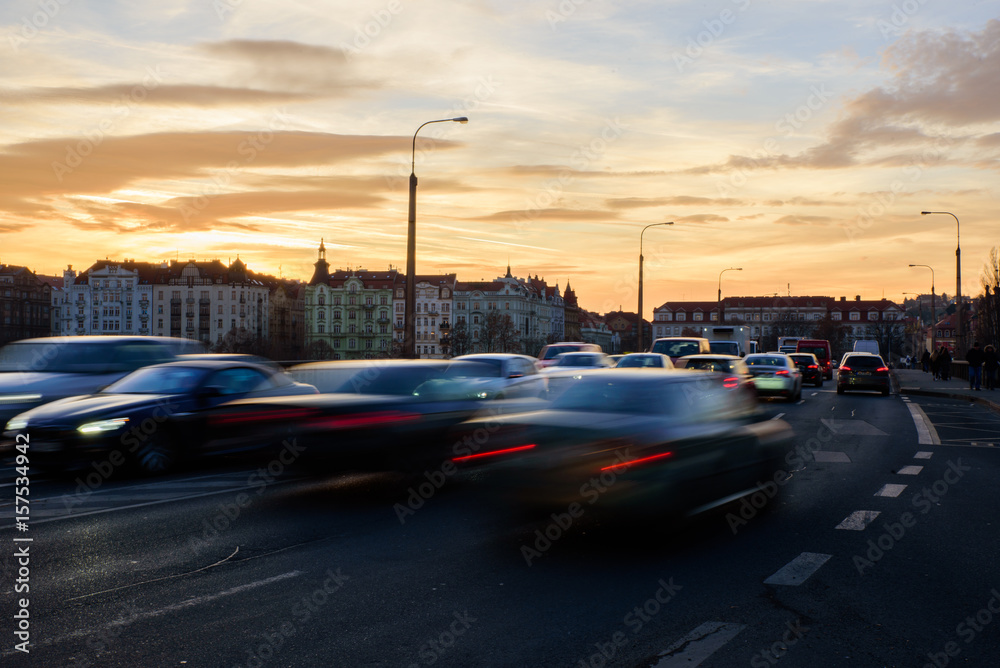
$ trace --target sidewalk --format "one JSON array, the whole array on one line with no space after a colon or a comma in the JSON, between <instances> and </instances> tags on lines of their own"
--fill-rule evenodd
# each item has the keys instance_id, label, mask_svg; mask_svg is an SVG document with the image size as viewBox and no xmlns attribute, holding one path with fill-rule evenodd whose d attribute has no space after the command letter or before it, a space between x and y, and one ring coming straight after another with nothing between
<instances>
[{"instance_id":1,"label":"sidewalk","mask_svg":"<svg viewBox=\"0 0 1000 668\"><path fill-rule=\"evenodd\" d=\"M907 394L962 399L985 405L995 411L1000 412L1000 389L975 391L969 389L968 381L960 379L935 380L930 372L926 373L920 370L892 369L891 373L895 379L899 394Z\"/></svg>"}]
</instances>

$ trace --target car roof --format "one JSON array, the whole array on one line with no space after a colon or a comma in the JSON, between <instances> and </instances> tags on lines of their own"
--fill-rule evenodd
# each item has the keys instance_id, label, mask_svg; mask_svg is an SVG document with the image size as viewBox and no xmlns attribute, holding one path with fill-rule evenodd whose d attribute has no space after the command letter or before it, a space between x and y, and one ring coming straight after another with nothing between
<instances>
[{"instance_id":1,"label":"car roof","mask_svg":"<svg viewBox=\"0 0 1000 668\"><path fill-rule=\"evenodd\" d=\"M16 340L9 343L41 343L58 344L91 343L132 342L151 342L159 344L175 345L188 341L195 343L201 343L195 340L173 337L130 335L83 335L79 336L64 336L40 337Z\"/></svg>"},{"instance_id":2,"label":"car roof","mask_svg":"<svg viewBox=\"0 0 1000 668\"><path fill-rule=\"evenodd\" d=\"M681 357L680 359L695 359L718 360L739 360L744 358L734 355L712 353L714 354L694 354Z\"/></svg>"},{"instance_id":3,"label":"car roof","mask_svg":"<svg viewBox=\"0 0 1000 668\"><path fill-rule=\"evenodd\" d=\"M482 359L525 359L533 362L535 358L526 355L506 353L479 353L477 354L462 355L451 359L453 360L458 361L466 360L471 361Z\"/></svg>"},{"instance_id":4,"label":"car roof","mask_svg":"<svg viewBox=\"0 0 1000 668\"><path fill-rule=\"evenodd\" d=\"M183 360L167 362L148 366L142 368L163 367L183 367L205 369L216 369L249 367L261 370L266 370L272 373L278 371L273 364L254 361L242 361L223 359L196 359L192 360Z\"/></svg>"}]
</instances>

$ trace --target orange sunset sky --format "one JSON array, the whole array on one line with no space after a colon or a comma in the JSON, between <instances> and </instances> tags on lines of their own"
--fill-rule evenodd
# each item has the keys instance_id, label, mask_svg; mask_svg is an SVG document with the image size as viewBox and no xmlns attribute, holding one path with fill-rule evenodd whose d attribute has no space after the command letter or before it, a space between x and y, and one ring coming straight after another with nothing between
<instances>
[{"instance_id":1,"label":"orange sunset sky","mask_svg":"<svg viewBox=\"0 0 1000 668\"><path fill-rule=\"evenodd\" d=\"M635 310L640 230L653 222L676 221L645 232L645 316L666 300L714 300L721 269L744 267L723 277L723 294L786 294L902 299L902 292L929 292L930 276L909 263L933 265L938 293L954 294L956 225L950 216L920 216L920 210L951 211L961 219L964 294L978 294L979 273L997 237L1000 150L1000 3L721 0L706 2L579 0L530 2L179 0L151 2L15 0L0 7L0 260L50 275L103 258L144 260L242 258L252 270L309 280L321 237L333 268L404 269L411 138L421 122L462 115L471 121L427 126L416 143L418 273L456 272L461 280L491 279L507 270L574 287L584 308Z\"/></svg>"}]
</instances>

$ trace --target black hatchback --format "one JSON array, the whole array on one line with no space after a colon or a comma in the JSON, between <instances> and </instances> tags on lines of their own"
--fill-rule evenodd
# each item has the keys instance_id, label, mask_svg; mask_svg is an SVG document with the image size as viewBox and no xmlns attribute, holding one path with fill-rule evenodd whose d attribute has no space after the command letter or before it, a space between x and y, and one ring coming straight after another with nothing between
<instances>
[{"instance_id":1,"label":"black hatchback","mask_svg":"<svg viewBox=\"0 0 1000 668\"><path fill-rule=\"evenodd\" d=\"M810 383L814 386L821 387L824 381L824 373L822 365L816 356L810 353L792 353L788 355L796 365L803 377L803 383Z\"/></svg>"},{"instance_id":2,"label":"black hatchback","mask_svg":"<svg viewBox=\"0 0 1000 668\"><path fill-rule=\"evenodd\" d=\"M837 387L837 393L843 395L845 391L862 390L880 391L883 396L889 395L891 390L889 370L881 356L869 353L848 353L842 360L838 370Z\"/></svg>"}]
</instances>

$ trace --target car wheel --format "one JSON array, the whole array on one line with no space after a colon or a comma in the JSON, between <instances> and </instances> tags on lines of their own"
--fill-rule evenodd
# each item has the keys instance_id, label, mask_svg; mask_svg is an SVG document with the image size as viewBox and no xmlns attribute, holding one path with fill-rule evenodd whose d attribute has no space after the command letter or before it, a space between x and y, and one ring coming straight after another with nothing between
<instances>
[{"instance_id":1,"label":"car wheel","mask_svg":"<svg viewBox=\"0 0 1000 668\"><path fill-rule=\"evenodd\" d=\"M889 389L885 389L881 391L882 396L888 396L890 393Z\"/></svg>"},{"instance_id":2,"label":"car wheel","mask_svg":"<svg viewBox=\"0 0 1000 668\"><path fill-rule=\"evenodd\" d=\"M837 390L837 394L839 395L843 395L845 392L846 391L842 388L838 386Z\"/></svg>"},{"instance_id":3,"label":"car wheel","mask_svg":"<svg viewBox=\"0 0 1000 668\"><path fill-rule=\"evenodd\" d=\"M161 427L142 442L132 455L132 464L135 471L141 475L157 475L165 473L172 469L177 464L178 454L172 443L169 434Z\"/></svg>"}]
</instances>

